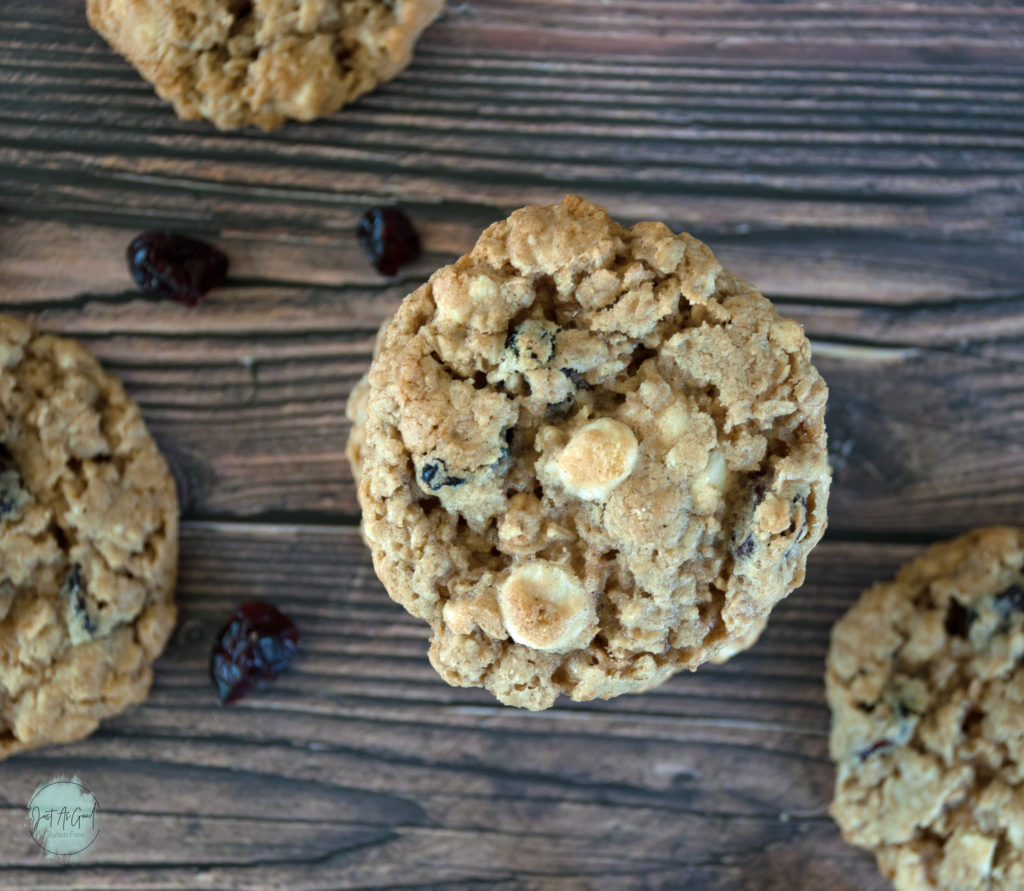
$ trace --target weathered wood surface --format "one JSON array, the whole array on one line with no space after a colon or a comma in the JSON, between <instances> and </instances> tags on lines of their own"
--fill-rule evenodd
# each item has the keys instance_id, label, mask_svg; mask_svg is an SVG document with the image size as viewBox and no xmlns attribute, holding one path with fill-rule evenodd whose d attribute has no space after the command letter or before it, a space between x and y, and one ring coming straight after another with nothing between
<instances>
[{"instance_id":1,"label":"weathered wood surface","mask_svg":"<svg viewBox=\"0 0 1024 891\"><path fill-rule=\"evenodd\" d=\"M86 26L81 0L0 0L0 305L86 342L139 400L186 493L180 624L149 701L84 742L0 763L0 888L307 888L432 887L882 891L871 858L845 846L825 813L831 786L821 676L829 626L869 580L883 577L925 541L986 522L1024 522L1024 8L1016 3L677 2L673 0L476 0L452 3L404 77L327 120L266 133L219 133L203 123L181 123ZM752 652L644 695L531 715L500 708L484 693L446 688L427 665L424 629L387 600L354 531L358 508L344 455L344 400L367 363L375 328L431 270L466 250L483 227L522 203L554 200L578 190L626 221L653 218L692 232L807 327L831 390L829 422L835 471L829 538L813 556L808 585L784 604ZM263 595L295 613L305 634L302 660L275 686L229 710L215 706L204 675L211 634L235 603ZM232 257L231 283L196 311L139 297L125 275L123 247L142 228L168 227L216 240ZM103 809L102 839L81 863L65 868L43 861L21 823L31 790L56 772L85 778ZM362 257L351 228L367 205L398 200L420 225L427 254L396 281L381 280Z\"/></svg>"}]
</instances>

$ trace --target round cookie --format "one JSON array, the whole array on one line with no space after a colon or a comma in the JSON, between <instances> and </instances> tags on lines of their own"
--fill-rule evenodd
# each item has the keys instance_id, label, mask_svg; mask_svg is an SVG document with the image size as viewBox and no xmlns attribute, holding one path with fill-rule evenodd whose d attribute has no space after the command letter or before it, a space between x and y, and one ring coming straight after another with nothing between
<instances>
[{"instance_id":1,"label":"round cookie","mask_svg":"<svg viewBox=\"0 0 1024 891\"><path fill-rule=\"evenodd\" d=\"M831 812L848 841L874 852L881 870L899 891L1009 891L1024 888L1024 572L1024 528L986 528L937 545L900 570L894 581L873 585L834 627L827 663L827 695L832 714L830 753L838 768Z\"/></svg>"},{"instance_id":2,"label":"round cookie","mask_svg":"<svg viewBox=\"0 0 1024 891\"><path fill-rule=\"evenodd\" d=\"M486 230L472 250L405 299L389 326L365 387L354 394L355 449L364 534L388 594L432 627L431 662L449 684L483 686L507 704L536 709L548 708L561 692L582 701L639 690L752 644L772 607L803 580L806 557L823 532L830 479L823 419L827 390L811 363L809 345L799 324L783 319L751 285L724 271L703 243L650 221L625 229L584 199L571 195L556 207L527 206Z\"/></svg>"},{"instance_id":3,"label":"round cookie","mask_svg":"<svg viewBox=\"0 0 1024 891\"><path fill-rule=\"evenodd\" d=\"M306 122L329 113L398 75L410 62L418 35L443 11L444 0L87 0L89 24L153 84L161 98L172 102L179 117L189 120L205 117L223 130L252 124L270 130L290 118Z\"/></svg>"},{"instance_id":4,"label":"round cookie","mask_svg":"<svg viewBox=\"0 0 1024 891\"><path fill-rule=\"evenodd\" d=\"M174 483L133 402L84 348L73 341L39 333L22 321L0 315L0 758L36 746L82 738L96 730L99 721L145 699L152 680L151 665L163 648L175 623L174 591L177 561L177 504Z\"/></svg>"}]
</instances>

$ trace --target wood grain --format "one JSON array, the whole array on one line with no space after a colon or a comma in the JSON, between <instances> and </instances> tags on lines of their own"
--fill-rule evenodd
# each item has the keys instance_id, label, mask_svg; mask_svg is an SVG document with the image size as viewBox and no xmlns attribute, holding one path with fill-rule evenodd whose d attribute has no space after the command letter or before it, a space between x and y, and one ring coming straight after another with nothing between
<instances>
[{"instance_id":1,"label":"wood grain","mask_svg":"<svg viewBox=\"0 0 1024 891\"><path fill-rule=\"evenodd\" d=\"M183 123L86 25L82 0L0 0L0 306L86 342L137 398L179 481L185 515L178 628L146 705L108 723L93 739L0 762L0 888L282 888L697 889L704 891L883 891L871 858L844 844L826 813L832 781L821 676L830 627L861 589L916 553L921 543L982 523L1024 523L1024 10L1017 2L760 2L756 0L453 0L405 75L330 119L271 132L220 133L201 122ZM554 201L573 190L605 205L624 223L657 218L708 241L726 266L752 281L806 328L831 391L828 421L835 474L828 539L812 555L808 584L778 608L763 639L748 653L641 695L529 714L499 707L485 692L447 688L427 665L425 628L386 599L356 533L357 507L344 453L346 396L366 367L376 326L434 269L466 251L484 227L524 203ZM204 672L212 635L234 605L256 596L277 601L300 622L303 656L278 683L230 709L216 706ZM231 255L231 280L196 311L140 297L123 267L127 241L148 228L170 228L213 240ZM42 860L22 822L35 785L59 773L79 773L100 801L103 834L86 859L70 867ZM356 220L369 205L402 204L422 231L426 254L394 281L375 275L352 236Z\"/></svg>"},{"instance_id":2,"label":"wood grain","mask_svg":"<svg viewBox=\"0 0 1024 891\"><path fill-rule=\"evenodd\" d=\"M426 663L426 627L386 599L357 534L349 528L189 523L182 538L181 620L146 704L110 722L91 740L19 756L0 766L0 886L58 888L68 875L41 861L22 824L24 804L37 784L72 764L102 808L102 834L88 860L73 870L78 888L236 887L343 888L397 885L396 863L407 886L495 887L775 889L788 874L817 887L881 890L871 859L843 845L825 812L833 778L826 754L827 713L820 679L830 626L866 583L916 552L914 547L824 543L813 556L807 585L782 605L761 642L733 662L676 678L652 693L600 703L565 703L537 715L501 707L483 691L448 688ZM234 707L217 706L205 672L211 639L237 601L254 596L271 598L296 620L302 633L302 656L277 682Z\"/></svg>"}]
</instances>

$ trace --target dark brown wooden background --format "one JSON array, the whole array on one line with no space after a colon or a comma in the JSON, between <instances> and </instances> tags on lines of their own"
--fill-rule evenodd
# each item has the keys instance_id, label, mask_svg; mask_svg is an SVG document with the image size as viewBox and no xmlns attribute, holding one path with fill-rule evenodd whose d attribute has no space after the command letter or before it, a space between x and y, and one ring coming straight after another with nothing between
<instances>
[{"instance_id":1,"label":"dark brown wooden background","mask_svg":"<svg viewBox=\"0 0 1024 891\"><path fill-rule=\"evenodd\" d=\"M185 491L179 623L147 704L111 722L88 741L15 757L0 765L0 888L496 888L882 891L871 857L844 845L826 813L832 781L821 676L830 626L861 590L932 540L982 523L1024 523L1024 10L1020 3L678 2L671 0L472 0L452 3L404 77L328 120L273 131L223 134L202 123L182 123L86 26L82 0L0 0L0 304L86 342L137 398ZM829 422L835 472L829 536L812 557L807 585L779 607L761 643L729 664L678 677L653 693L529 714L500 707L482 691L448 689L427 665L425 629L386 598L356 533L357 501L343 454L346 395L367 364L375 327L433 269L468 249L481 228L523 203L553 201L578 190L626 222L657 218L694 233L806 327L831 390ZM267 597L293 615L303 631L303 656L279 683L229 709L216 705L205 671L214 630L238 602ZM167 227L217 241L232 257L231 283L196 311L139 297L126 277L123 248L140 229ZM23 824L27 800L41 781L75 772L101 803L101 837L77 866L43 861ZM396 282L380 279L362 256L351 230L368 205L400 201L423 231L427 255Z\"/></svg>"}]
</instances>

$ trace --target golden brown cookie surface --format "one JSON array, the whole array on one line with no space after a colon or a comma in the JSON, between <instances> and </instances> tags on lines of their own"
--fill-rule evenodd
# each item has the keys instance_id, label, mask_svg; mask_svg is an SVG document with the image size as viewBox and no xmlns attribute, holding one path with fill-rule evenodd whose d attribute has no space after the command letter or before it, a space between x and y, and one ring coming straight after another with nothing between
<instances>
[{"instance_id":1,"label":"golden brown cookie surface","mask_svg":"<svg viewBox=\"0 0 1024 891\"><path fill-rule=\"evenodd\" d=\"M561 692L584 700L636 691L754 642L771 607L802 581L806 557L824 530L829 477L823 424L826 387L810 363L810 348L799 324L783 319L753 287L723 270L703 243L653 222L624 229L594 205L572 195L556 207L526 207L484 232L473 250L408 297L388 327L366 387L357 388L353 415L364 528L378 573L393 598L431 625L433 666L452 684L485 686L506 704L546 709Z\"/></svg>"},{"instance_id":2,"label":"golden brown cookie surface","mask_svg":"<svg viewBox=\"0 0 1024 891\"><path fill-rule=\"evenodd\" d=\"M254 124L268 130L290 119L308 121L331 112L396 76L411 60L416 38L442 11L445 0L87 0L89 23L153 85L162 98L171 102L182 119L207 118L223 130Z\"/></svg>"},{"instance_id":3,"label":"golden brown cookie surface","mask_svg":"<svg viewBox=\"0 0 1024 891\"><path fill-rule=\"evenodd\" d=\"M1024 666L1024 529L993 527L937 544L901 570L893 581L872 586L833 629L826 677L828 698L833 717L829 751L838 768L832 812L848 841L873 851L881 869L899 891L1007 891L1024 887L1024 795Z\"/></svg>"},{"instance_id":4,"label":"golden brown cookie surface","mask_svg":"<svg viewBox=\"0 0 1024 891\"><path fill-rule=\"evenodd\" d=\"M151 681L151 666L168 639L175 622L174 590L177 562L177 502L174 483L133 402L83 347L70 340L38 333L25 322L0 315L0 687L0 757L51 742L64 742L90 735L100 720L146 698Z\"/></svg>"}]
</instances>

